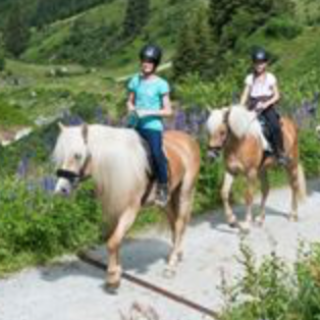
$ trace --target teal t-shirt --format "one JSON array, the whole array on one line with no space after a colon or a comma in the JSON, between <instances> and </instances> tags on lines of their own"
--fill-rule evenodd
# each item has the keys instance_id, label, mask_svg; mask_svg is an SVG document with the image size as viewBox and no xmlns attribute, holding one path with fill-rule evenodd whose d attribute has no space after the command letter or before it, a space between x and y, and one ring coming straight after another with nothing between
<instances>
[{"instance_id":1,"label":"teal t-shirt","mask_svg":"<svg viewBox=\"0 0 320 320\"><path fill-rule=\"evenodd\" d=\"M128 88L129 92L133 92L135 95L135 102L136 109L153 110L160 110L162 107L162 99L164 95L170 92L170 89L167 81L157 76L147 80L143 79L141 75L137 74L129 81ZM138 128L156 130L163 131L163 125L161 117L153 116L147 116L140 119L138 124Z\"/></svg>"}]
</instances>

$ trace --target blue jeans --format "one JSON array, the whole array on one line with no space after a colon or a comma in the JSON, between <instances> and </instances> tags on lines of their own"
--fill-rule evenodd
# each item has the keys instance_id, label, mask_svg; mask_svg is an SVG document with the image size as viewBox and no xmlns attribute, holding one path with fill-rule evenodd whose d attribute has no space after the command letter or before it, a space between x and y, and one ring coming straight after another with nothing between
<instances>
[{"instance_id":1,"label":"blue jeans","mask_svg":"<svg viewBox=\"0 0 320 320\"><path fill-rule=\"evenodd\" d=\"M147 142L150 149L151 157L151 162L153 171L155 175L156 179L159 184L168 184L168 173L167 169L168 167L167 160L164 154L163 149L163 136L161 131L148 129L144 129L138 128L137 130L141 137Z\"/></svg>"}]
</instances>

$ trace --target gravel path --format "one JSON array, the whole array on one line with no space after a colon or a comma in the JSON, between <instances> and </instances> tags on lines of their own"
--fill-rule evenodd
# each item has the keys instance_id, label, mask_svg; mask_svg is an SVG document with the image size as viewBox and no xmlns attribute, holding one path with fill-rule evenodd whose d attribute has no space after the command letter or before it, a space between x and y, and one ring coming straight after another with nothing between
<instances>
[{"instance_id":1,"label":"gravel path","mask_svg":"<svg viewBox=\"0 0 320 320\"><path fill-rule=\"evenodd\" d=\"M0 280L0 320L139 320L146 319L133 315L140 307L151 314L156 312L161 320L189 320L208 319L208 317L186 308L162 297L124 281L117 295L107 294L104 290L104 272L87 265L73 257L67 257L62 261L49 267L26 270L7 279ZM162 230L150 230L126 242L122 251L122 260L126 271L159 285L209 308L219 309L223 302L219 288L222 272L229 282L241 273L241 268L235 257L239 255L239 232L228 227L223 221L221 212L213 212L192 222L185 239L185 257L174 279L163 278L164 260L169 250L168 233ZM273 191L269 197L266 223L262 229L255 227L245 240L260 258L275 248L278 254L290 261L294 261L299 241L320 241L320 181L309 184L310 193L307 200L300 209L300 221L296 223L287 222L286 215L290 202L289 191L285 189ZM105 248L96 248L96 254L105 258ZM243 213L243 206L236 209L239 213ZM121 314L126 315L125 319Z\"/></svg>"}]
</instances>

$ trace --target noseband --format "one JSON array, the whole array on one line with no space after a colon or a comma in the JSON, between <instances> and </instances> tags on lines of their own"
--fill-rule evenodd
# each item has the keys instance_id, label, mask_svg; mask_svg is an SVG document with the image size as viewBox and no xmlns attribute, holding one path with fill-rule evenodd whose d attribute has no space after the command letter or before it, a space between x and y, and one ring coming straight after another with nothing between
<instances>
[{"instance_id":1,"label":"noseband","mask_svg":"<svg viewBox=\"0 0 320 320\"><path fill-rule=\"evenodd\" d=\"M58 169L56 173L57 177L59 178L63 178L67 180L72 184L74 184L81 180L83 178L83 174L81 173L76 173L69 170L59 169Z\"/></svg>"},{"instance_id":2,"label":"noseband","mask_svg":"<svg viewBox=\"0 0 320 320\"><path fill-rule=\"evenodd\" d=\"M85 180L86 176L85 174L85 170L91 158L91 154L89 154L86 159L84 164L79 173L74 172L74 171L62 169L58 169L56 172L56 176L59 178L63 178L69 181L70 183L70 184L74 185L83 180Z\"/></svg>"}]
</instances>

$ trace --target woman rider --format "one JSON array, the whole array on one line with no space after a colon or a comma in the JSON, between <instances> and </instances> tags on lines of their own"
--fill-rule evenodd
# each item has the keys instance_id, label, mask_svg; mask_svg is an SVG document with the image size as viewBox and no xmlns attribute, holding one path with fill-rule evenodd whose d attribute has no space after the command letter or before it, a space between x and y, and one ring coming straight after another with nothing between
<instances>
[{"instance_id":1,"label":"woman rider","mask_svg":"<svg viewBox=\"0 0 320 320\"><path fill-rule=\"evenodd\" d=\"M274 153L277 159L279 164L287 165L289 160L284 154L283 138L279 116L275 108L276 104L279 100L280 96L276 77L272 73L267 71L269 59L267 52L263 49L258 49L252 53L253 73L248 75L245 80L245 88L242 94L240 104L248 107L248 109L257 112L266 124L270 131L270 142Z\"/></svg>"},{"instance_id":2,"label":"woman rider","mask_svg":"<svg viewBox=\"0 0 320 320\"><path fill-rule=\"evenodd\" d=\"M153 169L157 182L157 190L155 203L160 206L165 206L168 200L168 177L167 160L163 151L163 118L173 116L169 94L170 90L167 81L156 75L157 68L160 63L162 55L162 51L160 47L153 45L145 45L140 52L140 73L133 76L128 85L128 89L129 93L128 97L127 106L129 114L136 113L138 118L135 128L148 144L150 149Z\"/></svg>"}]
</instances>

